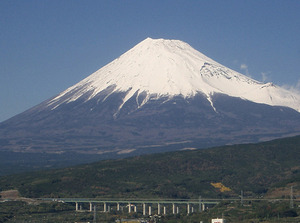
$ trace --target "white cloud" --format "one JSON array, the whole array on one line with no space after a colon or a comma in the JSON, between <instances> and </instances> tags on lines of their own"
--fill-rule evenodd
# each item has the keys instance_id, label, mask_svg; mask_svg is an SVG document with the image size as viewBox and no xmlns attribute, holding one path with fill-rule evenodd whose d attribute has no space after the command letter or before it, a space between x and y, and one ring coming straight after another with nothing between
<instances>
[{"instance_id":1,"label":"white cloud","mask_svg":"<svg viewBox=\"0 0 300 223\"><path fill-rule=\"evenodd\" d=\"M269 74L272 72L269 71L267 72L261 72L261 78L262 82L264 82L269 81L270 77L269 79Z\"/></svg>"},{"instance_id":2,"label":"white cloud","mask_svg":"<svg viewBox=\"0 0 300 223\"><path fill-rule=\"evenodd\" d=\"M295 91L299 94L300 94L300 79L299 79L296 85L293 87Z\"/></svg>"},{"instance_id":3,"label":"white cloud","mask_svg":"<svg viewBox=\"0 0 300 223\"><path fill-rule=\"evenodd\" d=\"M241 64L240 67L240 69L245 70L249 69L247 68L249 67L245 64Z\"/></svg>"},{"instance_id":4,"label":"white cloud","mask_svg":"<svg viewBox=\"0 0 300 223\"><path fill-rule=\"evenodd\" d=\"M297 83L294 85L283 85L282 87L299 95L300 95L300 78Z\"/></svg>"},{"instance_id":5,"label":"white cloud","mask_svg":"<svg viewBox=\"0 0 300 223\"><path fill-rule=\"evenodd\" d=\"M241 64L240 67L241 70L244 70L246 75L250 77L251 77L249 74L248 66L245 64Z\"/></svg>"}]
</instances>

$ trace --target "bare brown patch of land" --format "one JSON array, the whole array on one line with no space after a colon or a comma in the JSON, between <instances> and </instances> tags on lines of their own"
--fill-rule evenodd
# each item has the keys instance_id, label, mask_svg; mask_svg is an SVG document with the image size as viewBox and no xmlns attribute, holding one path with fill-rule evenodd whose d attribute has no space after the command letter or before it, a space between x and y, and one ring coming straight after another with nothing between
<instances>
[{"instance_id":1,"label":"bare brown patch of land","mask_svg":"<svg viewBox=\"0 0 300 223\"><path fill-rule=\"evenodd\" d=\"M20 198L18 190L6 190L8 191L4 191L0 192L1 198L4 199L10 199L14 200Z\"/></svg>"},{"instance_id":2,"label":"bare brown patch of land","mask_svg":"<svg viewBox=\"0 0 300 223\"><path fill-rule=\"evenodd\" d=\"M5 201L23 201L29 204L37 204L41 202L42 201L36 200L38 199L33 199L29 198L21 197L18 190L6 190L8 191L4 191L0 192L0 200Z\"/></svg>"}]
</instances>

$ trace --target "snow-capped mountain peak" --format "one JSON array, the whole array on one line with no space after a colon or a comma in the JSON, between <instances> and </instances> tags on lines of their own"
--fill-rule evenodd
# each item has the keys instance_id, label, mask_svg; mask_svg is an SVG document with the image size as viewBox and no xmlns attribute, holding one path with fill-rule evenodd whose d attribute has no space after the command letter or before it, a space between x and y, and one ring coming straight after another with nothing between
<instances>
[{"instance_id":1,"label":"snow-capped mountain peak","mask_svg":"<svg viewBox=\"0 0 300 223\"><path fill-rule=\"evenodd\" d=\"M50 101L49 104L54 109L62 104L77 100L84 94L89 93L88 101L104 90L109 88L113 88L112 92L126 92L123 102L120 106L119 110L133 95L142 93L147 95L142 103L137 106L143 106L152 97L166 96L171 97L178 95L185 97L191 97L198 93L204 94L210 102L213 108L212 95L216 93L220 93L249 100L258 103L291 107L300 112L300 97L290 92L272 84L267 84L261 83L228 68L216 62L193 48L187 43L177 40L153 39L147 38L119 57L75 85L69 88Z\"/></svg>"},{"instance_id":2,"label":"snow-capped mountain peak","mask_svg":"<svg viewBox=\"0 0 300 223\"><path fill-rule=\"evenodd\" d=\"M270 83L261 83L226 67L212 60L182 41L175 40L153 39L148 38L137 45L113 61L73 86L53 98L49 99L30 109L0 124L0 135L1 147L3 151L38 153L52 153L69 155L74 153L99 155L103 158L114 158L122 156L171 151L187 148L206 148L219 145L256 142L270 139L299 134L300 130L300 113L290 108L300 111L299 96Z\"/></svg>"}]
</instances>

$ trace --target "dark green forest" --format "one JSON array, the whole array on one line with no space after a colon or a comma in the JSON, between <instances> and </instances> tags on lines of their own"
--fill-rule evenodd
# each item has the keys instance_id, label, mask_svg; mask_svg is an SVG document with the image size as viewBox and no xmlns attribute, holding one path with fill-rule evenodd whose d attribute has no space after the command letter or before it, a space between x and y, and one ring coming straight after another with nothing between
<instances>
[{"instance_id":1,"label":"dark green forest","mask_svg":"<svg viewBox=\"0 0 300 223\"><path fill-rule=\"evenodd\" d=\"M210 218L224 216L230 222L299 222L300 169L300 136L254 144L232 145L206 149L162 153L115 160L106 160L89 164L59 169L4 176L0 177L0 191L17 190L21 196L29 198L46 198L73 197L96 198L143 198L196 199L200 196L204 199L208 198L223 199L218 205L201 213L170 215L159 218L159 222L210 222ZM12 201L0 202L0 222L82 222L93 221L93 213L83 212L75 212L73 204L52 203L38 203L32 204L27 201ZM110 213L98 212L98 222L114 222L118 219L144 217L137 213L118 213L114 211ZM293 188L293 208L291 205L290 188ZM239 199L242 190L245 201L242 205Z\"/></svg>"},{"instance_id":2,"label":"dark green forest","mask_svg":"<svg viewBox=\"0 0 300 223\"><path fill-rule=\"evenodd\" d=\"M90 164L54 170L0 177L0 190L17 189L24 197L85 197L94 198L101 197L148 198L181 198L185 199L202 197L215 198L230 197L239 195L242 189L247 196L265 195L273 187L283 186L289 183L298 183L300 179L300 136L282 139L256 144L237 145L189 151L183 151L141 156L123 159L102 161ZM210 184L219 182L231 190L222 192Z\"/></svg>"}]
</instances>

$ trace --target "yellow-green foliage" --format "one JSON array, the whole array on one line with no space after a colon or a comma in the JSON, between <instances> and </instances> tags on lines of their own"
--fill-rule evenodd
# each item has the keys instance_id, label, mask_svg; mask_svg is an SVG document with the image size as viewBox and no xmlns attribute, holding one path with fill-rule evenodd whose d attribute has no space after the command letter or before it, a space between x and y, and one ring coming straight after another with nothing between
<instances>
[{"instance_id":1,"label":"yellow-green foliage","mask_svg":"<svg viewBox=\"0 0 300 223\"><path fill-rule=\"evenodd\" d=\"M212 186L220 190L220 192L227 192L232 190L221 183L219 182L216 183L211 183Z\"/></svg>"}]
</instances>

